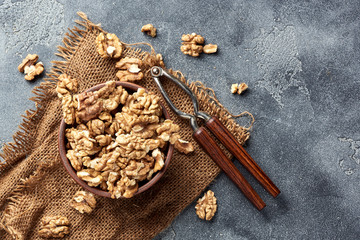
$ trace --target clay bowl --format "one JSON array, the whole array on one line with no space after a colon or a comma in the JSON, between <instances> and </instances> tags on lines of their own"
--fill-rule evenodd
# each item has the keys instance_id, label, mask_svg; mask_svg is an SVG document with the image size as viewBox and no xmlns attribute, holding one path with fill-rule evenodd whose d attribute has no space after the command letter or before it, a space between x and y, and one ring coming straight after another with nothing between
<instances>
[{"instance_id":1,"label":"clay bowl","mask_svg":"<svg viewBox=\"0 0 360 240\"><path fill-rule=\"evenodd\" d=\"M61 161L64 166L66 170L73 179L86 190L90 192L99 196L111 198L111 194L96 187L91 187L84 181L79 178L70 163L66 156L66 149L65 147L67 142L65 136L65 130L67 126L63 119L60 126L58 141L58 145L60 154ZM169 165L174 149L173 145L169 144L166 151L163 153L167 156L164 162L164 166L161 171L157 172L150 181L143 181L139 183L139 189L135 195L139 194L147 190L152 187L155 183L159 181L162 176L163 176ZM116 82L116 85L124 87L130 94L137 91L138 88L143 88L140 86L135 84L124 82ZM96 91L103 87L106 84L100 84L86 90L86 92L92 91ZM163 112L163 116L166 119L170 119L170 115L162 104L161 105ZM141 184L142 182L146 182L142 185Z\"/></svg>"}]
</instances>

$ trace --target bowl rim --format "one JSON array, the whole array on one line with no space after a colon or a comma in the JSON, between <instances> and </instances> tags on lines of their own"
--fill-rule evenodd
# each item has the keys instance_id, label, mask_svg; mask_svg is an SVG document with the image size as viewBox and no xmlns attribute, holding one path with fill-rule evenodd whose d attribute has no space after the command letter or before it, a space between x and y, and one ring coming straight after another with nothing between
<instances>
[{"instance_id":1,"label":"bowl rim","mask_svg":"<svg viewBox=\"0 0 360 240\"><path fill-rule=\"evenodd\" d=\"M99 196L111 198L111 194L107 191L102 190L98 188L91 187L84 181L80 179L77 175L75 170L66 156L65 131L67 125L62 117L62 119L60 124L58 140L58 145L60 156L61 161L66 170L74 181L88 191ZM134 195L134 196L139 194L147 190L157 183L166 171L169 165L174 151L174 147L172 144L168 144L168 148L163 168L154 175L151 180L146 183L142 186L138 188L138 191ZM148 93L147 89L139 85L132 83L116 81L116 86L121 86L132 91L136 92L140 88L144 88ZM105 83L101 83L90 88L82 92L96 91L105 86ZM171 119L170 115L162 103L160 103L165 119ZM121 196L119 199L124 197Z\"/></svg>"}]
</instances>

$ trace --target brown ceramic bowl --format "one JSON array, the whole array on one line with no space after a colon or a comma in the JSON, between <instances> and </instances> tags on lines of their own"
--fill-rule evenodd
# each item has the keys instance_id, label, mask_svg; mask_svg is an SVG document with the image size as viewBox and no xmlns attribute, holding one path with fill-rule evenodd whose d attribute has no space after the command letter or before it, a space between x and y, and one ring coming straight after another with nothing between
<instances>
[{"instance_id":1,"label":"brown ceramic bowl","mask_svg":"<svg viewBox=\"0 0 360 240\"><path fill-rule=\"evenodd\" d=\"M60 125L58 143L61 161L63 164L66 170L75 181L85 189L90 192L97 195L110 198L111 194L108 192L96 187L91 187L85 182L78 177L75 170L74 170L66 156L66 146L65 148L67 142L65 136L65 130L67 126L63 119ZM139 194L147 190L155 184L163 176L169 165L174 149L173 145L169 144L166 151L165 150L166 159L164 163L164 166L161 171L157 172L150 181L146 182L140 187L135 195ZM138 88L143 88L140 86L135 84L124 82L116 82L116 86L122 86L130 93L136 92ZM103 87L106 84L99 84L85 91L87 92L92 91L96 91ZM162 104L161 105L165 119L170 119L170 115Z\"/></svg>"}]
</instances>

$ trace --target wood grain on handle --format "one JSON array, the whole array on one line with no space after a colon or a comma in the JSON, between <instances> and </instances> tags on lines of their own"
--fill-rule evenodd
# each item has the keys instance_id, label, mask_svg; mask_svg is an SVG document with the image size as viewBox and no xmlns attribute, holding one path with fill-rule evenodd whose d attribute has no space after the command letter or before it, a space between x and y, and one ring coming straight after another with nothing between
<instances>
[{"instance_id":1,"label":"wood grain on handle","mask_svg":"<svg viewBox=\"0 0 360 240\"><path fill-rule=\"evenodd\" d=\"M247 152L245 150L242 146L236 139L229 131L216 117L213 117L205 123L207 127L222 143L242 164L259 182L274 198L280 193L280 191L267 175L263 171Z\"/></svg>"},{"instance_id":2,"label":"wood grain on handle","mask_svg":"<svg viewBox=\"0 0 360 240\"><path fill-rule=\"evenodd\" d=\"M194 132L193 137L197 142L212 159L225 173L238 187L249 200L253 203L255 207L259 210L263 209L266 205L260 197L250 185L231 161L220 148L214 140L204 128L200 127L199 129Z\"/></svg>"}]
</instances>

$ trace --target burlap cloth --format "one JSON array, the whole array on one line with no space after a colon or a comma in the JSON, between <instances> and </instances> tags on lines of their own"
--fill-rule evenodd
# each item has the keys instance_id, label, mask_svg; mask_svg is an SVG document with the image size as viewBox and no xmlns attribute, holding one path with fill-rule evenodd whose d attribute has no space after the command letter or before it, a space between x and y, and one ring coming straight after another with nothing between
<instances>
[{"instance_id":1,"label":"burlap cloth","mask_svg":"<svg viewBox=\"0 0 360 240\"><path fill-rule=\"evenodd\" d=\"M4 161L0 166L0 239L38 239L37 233L40 220L43 216L60 215L68 217L71 224L71 232L67 239L150 239L167 227L182 210L197 198L206 187L210 184L220 171L210 158L194 142L196 150L193 154L187 155L180 154L175 151L169 168L161 180L149 190L131 199L112 199L97 197L97 208L89 215L80 213L69 207L69 201L73 195L80 187L70 177L60 162L57 142L59 125L62 116L61 109L61 103L55 92L55 83L59 74L66 73L79 80L79 92L97 84L116 79L115 61L109 60L104 60L97 54L94 41L99 32L103 31L99 26L92 23L86 18L85 14L79 13L83 20L76 22L82 26L69 29L57 54L65 59L56 62L44 83L34 89L35 97L31 98L36 103L36 109L27 111L24 116L23 123L19 126L20 130L14 135L14 142L4 145L1 155ZM212 90L204 87L201 83L197 82L189 85L199 98L201 109L219 118L231 131L242 144L250 137L247 129L236 124L231 115L217 100ZM192 105L188 97L176 87L167 82L165 85L175 104L187 112L191 112ZM149 64L148 68L156 63L153 54L127 45L123 56L137 57L142 59ZM188 121L182 120L171 112L171 117L182 129L181 135L186 139L191 140L192 130L189 125ZM145 79L137 83L157 93L157 89L148 72ZM173 71L168 70L175 74L182 75Z\"/></svg>"}]
</instances>

